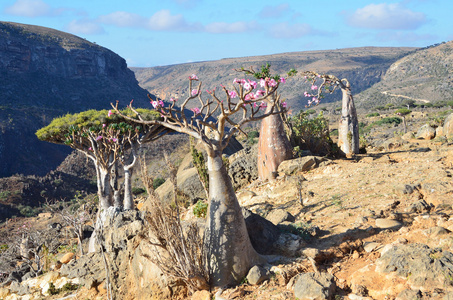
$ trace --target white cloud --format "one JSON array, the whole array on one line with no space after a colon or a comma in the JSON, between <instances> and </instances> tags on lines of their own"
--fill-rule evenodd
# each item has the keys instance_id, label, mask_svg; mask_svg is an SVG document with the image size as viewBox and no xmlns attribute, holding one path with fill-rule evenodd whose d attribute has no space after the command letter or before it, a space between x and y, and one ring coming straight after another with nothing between
<instances>
[{"instance_id":1,"label":"white cloud","mask_svg":"<svg viewBox=\"0 0 453 300\"><path fill-rule=\"evenodd\" d=\"M104 33L104 29L99 24L94 21L90 20L75 20L71 22L64 28L69 32L75 34L100 34Z\"/></svg>"},{"instance_id":2,"label":"white cloud","mask_svg":"<svg viewBox=\"0 0 453 300\"><path fill-rule=\"evenodd\" d=\"M263 18L278 18L284 15L285 11L289 13L290 9L288 4L286 3L275 6L266 6L260 11L258 15Z\"/></svg>"},{"instance_id":3,"label":"white cloud","mask_svg":"<svg viewBox=\"0 0 453 300\"><path fill-rule=\"evenodd\" d=\"M139 27L154 31L187 31L202 30L202 26L197 23L189 23L185 20L184 16L180 14L173 16L169 10L164 9L157 12L155 14L148 18L135 14L122 11L115 12L104 16L100 16L98 19L101 23L113 25L120 27Z\"/></svg>"},{"instance_id":4,"label":"white cloud","mask_svg":"<svg viewBox=\"0 0 453 300\"><path fill-rule=\"evenodd\" d=\"M284 23L279 23L272 26L269 30L268 34L274 38L289 39L293 39L298 38L309 35L329 35L328 33L313 29L309 24L302 23L290 24L287 22L282 22Z\"/></svg>"},{"instance_id":5,"label":"white cloud","mask_svg":"<svg viewBox=\"0 0 453 300\"><path fill-rule=\"evenodd\" d=\"M102 16L98 18L101 23L109 24L114 25L120 27L138 27L145 26L147 19L139 15L122 11L118 11L108 15Z\"/></svg>"},{"instance_id":6,"label":"white cloud","mask_svg":"<svg viewBox=\"0 0 453 300\"><path fill-rule=\"evenodd\" d=\"M352 26L358 27L380 29L411 30L415 29L427 22L426 17L424 13L416 12L404 7L403 5L397 3L393 4L382 3L380 4L371 4L357 10L351 15L346 15L347 23Z\"/></svg>"},{"instance_id":7,"label":"white cloud","mask_svg":"<svg viewBox=\"0 0 453 300\"><path fill-rule=\"evenodd\" d=\"M12 6L6 7L4 11L9 14L18 16L33 17L51 15L51 9L49 5L44 2L40 0L17 0Z\"/></svg>"},{"instance_id":8,"label":"white cloud","mask_svg":"<svg viewBox=\"0 0 453 300\"><path fill-rule=\"evenodd\" d=\"M239 33L257 30L259 27L256 22L244 22L240 21L240 22L229 23L223 22L217 22L211 23L205 26L205 30L210 33Z\"/></svg>"},{"instance_id":9,"label":"white cloud","mask_svg":"<svg viewBox=\"0 0 453 300\"><path fill-rule=\"evenodd\" d=\"M407 43L423 41L427 41L438 40L438 36L431 34L419 34L412 32L404 32L398 31L396 32L382 32L377 34L376 37L378 41L384 42L393 41L397 41L403 44L403 43Z\"/></svg>"}]
</instances>

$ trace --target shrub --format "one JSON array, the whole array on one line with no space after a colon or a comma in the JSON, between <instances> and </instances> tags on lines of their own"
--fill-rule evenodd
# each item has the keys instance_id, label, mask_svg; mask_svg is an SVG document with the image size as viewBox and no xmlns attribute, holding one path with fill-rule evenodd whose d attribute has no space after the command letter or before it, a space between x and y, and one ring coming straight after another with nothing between
<instances>
[{"instance_id":1,"label":"shrub","mask_svg":"<svg viewBox=\"0 0 453 300\"><path fill-rule=\"evenodd\" d=\"M156 189L163 184L166 180L160 177L158 177L153 180L153 186L154 190ZM144 193L145 191L142 187L142 189Z\"/></svg>"},{"instance_id":2,"label":"shrub","mask_svg":"<svg viewBox=\"0 0 453 300\"><path fill-rule=\"evenodd\" d=\"M206 218L208 205L207 203L201 200L198 200L198 201L194 207L193 210L194 215L198 218Z\"/></svg>"},{"instance_id":3,"label":"shrub","mask_svg":"<svg viewBox=\"0 0 453 300\"><path fill-rule=\"evenodd\" d=\"M248 132L247 140L247 144L252 145L256 143L257 142L256 139L257 138L259 137L259 132L255 130Z\"/></svg>"},{"instance_id":4,"label":"shrub","mask_svg":"<svg viewBox=\"0 0 453 300\"><path fill-rule=\"evenodd\" d=\"M365 116L367 117L377 117L381 115L377 112L373 112L375 113L370 113Z\"/></svg>"},{"instance_id":5,"label":"shrub","mask_svg":"<svg viewBox=\"0 0 453 300\"><path fill-rule=\"evenodd\" d=\"M324 155L336 153L336 148L331 139L330 140L328 121L323 115L322 112L317 116L313 118L309 118L308 112L301 111L293 117L289 117L287 121L287 126L289 130L290 141L294 149L309 150L313 153Z\"/></svg>"}]
</instances>

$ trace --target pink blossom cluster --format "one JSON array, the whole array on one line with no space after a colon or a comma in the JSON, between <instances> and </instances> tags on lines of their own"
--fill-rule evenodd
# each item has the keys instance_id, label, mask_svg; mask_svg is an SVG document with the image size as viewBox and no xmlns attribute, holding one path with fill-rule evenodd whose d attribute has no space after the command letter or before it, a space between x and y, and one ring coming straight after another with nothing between
<instances>
[{"instance_id":1,"label":"pink blossom cluster","mask_svg":"<svg viewBox=\"0 0 453 300\"><path fill-rule=\"evenodd\" d=\"M193 74L189 77L189 80L198 80L198 79L197 75Z\"/></svg>"},{"instance_id":2,"label":"pink blossom cluster","mask_svg":"<svg viewBox=\"0 0 453 300\"><path fill-rule=\"evenodd\" d=\"M195 115L199 114L201 112L199 108L197 107L193 108L192 107L191 111L194 112Z\"/></svg>"},{"instance_id":3,"label":"pink blossom cluster","mask_svg":"<svg viewBox=\"0 0 453 300\"><path fill-rule=\"evenodd\" d=\"M164 102L161 100L155 100L150 102L155 109L160 107L164 107Z\"/></svg>"},{"instance_id":4,"label":"pink blossom cluster","mask_svg":"<svg viewBox=\"0 0 453 300\"><path fill-rule=\"evenodd\" d=\"M109 110L108 113L108 117L110 117L115 113L111 111L113 110Z\"/></svg>"}]
</instances>

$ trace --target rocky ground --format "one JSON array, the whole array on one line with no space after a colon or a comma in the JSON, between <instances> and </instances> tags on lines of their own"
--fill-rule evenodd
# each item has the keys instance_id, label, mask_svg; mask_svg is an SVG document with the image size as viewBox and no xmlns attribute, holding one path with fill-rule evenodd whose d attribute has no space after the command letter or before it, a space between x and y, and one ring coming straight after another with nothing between
<instances>
[{"instance_id":1,"label":"rocky ground","mask_svg":"<svg viewBox=\"0 0 453 300\"><path fill-rule=\"evenodd\" d=\"M368 147L366 154L357 155L350 159L327 159L314 156L308 156L284 162L279 169L280 175L275 181L263 183L256 180L238 190L237 194L241 205L279 227L279 238L272 242L273 251L269 250L269 265L249 276L238 286L221 290L198 292L191 299L259 299L453 299L453 221L450 217L453 211L451 174L453 169L453 146L444 140L414 139L412 135L396 136ZM107 293L103 285L90 283L77 291L77 299L103 299ZM249 230L253 242L258 243L259 232ZM79 265L89 265L93 258L78 259ZM3 299L19 299L1 289ZM2 225L2 232L11 230L18 224ZM71 277L70 264L63 268L65 275ZM184 214L187 219L193 218L192 207ZM40 224L56 220L43 218ZM124 299L131 298L131 294L123 293Z\"/></svg>"}]
</instances>

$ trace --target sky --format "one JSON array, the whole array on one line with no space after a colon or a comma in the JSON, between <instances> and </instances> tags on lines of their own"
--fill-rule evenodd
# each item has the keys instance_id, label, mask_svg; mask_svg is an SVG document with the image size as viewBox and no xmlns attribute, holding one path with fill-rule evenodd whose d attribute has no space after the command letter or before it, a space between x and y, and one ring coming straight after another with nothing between
<instances>
[{"instance_id":1,"label":"sky","mask_svg":"<svg viewBox=\"0 0 453 300\"><path fill-rule=\"evenodd\" d=\"M48 27L74 34L111 50L126 59L129 67L149 67L228 58L314 50L324 50L368 46L396 46L423 47L445 41L453 40L453 0L404 0L396 1L374 0L326 0L322 1L304 0L283 1L251 0L159 0L2 0L0 4L0 20Z\"/></svg>"}]
</instances>

